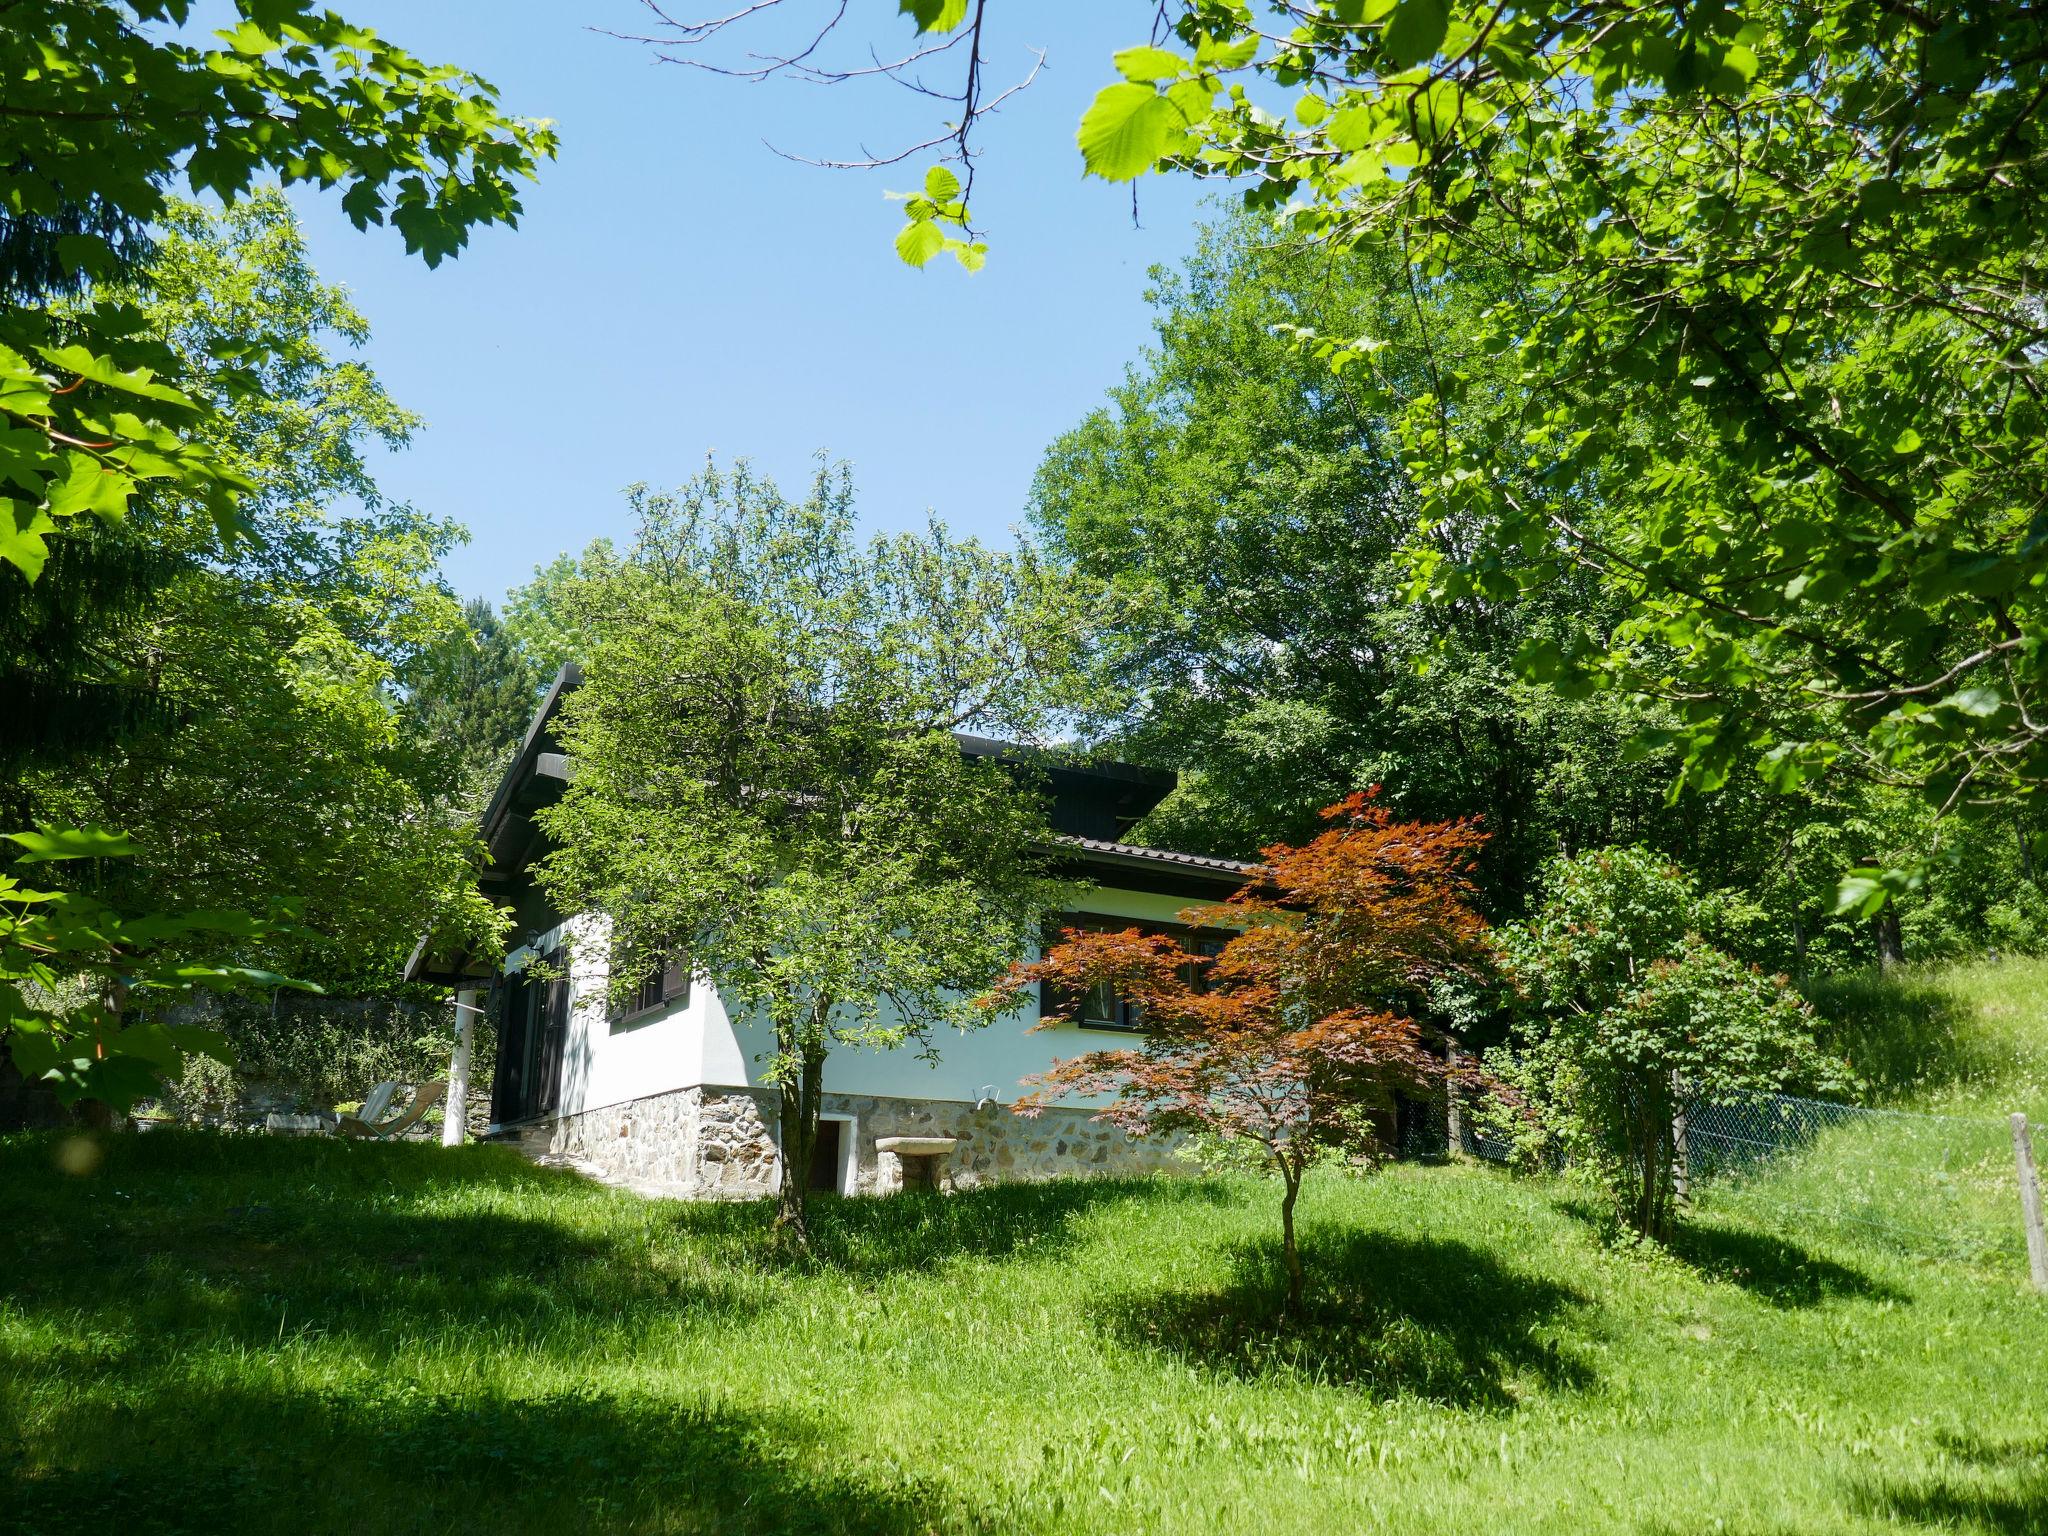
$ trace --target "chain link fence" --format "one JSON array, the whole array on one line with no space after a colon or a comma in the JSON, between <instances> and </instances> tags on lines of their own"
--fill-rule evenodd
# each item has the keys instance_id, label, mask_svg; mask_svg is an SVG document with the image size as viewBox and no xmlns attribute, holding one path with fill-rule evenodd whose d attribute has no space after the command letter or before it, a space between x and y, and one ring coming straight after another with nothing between
<instances>
[{"instance_id":1,"label":"chain link fence","mask_svg":"<svg viewBox=\"0 0 2048 1536\"><path fill-rule=\"evenodd\" d=\"M1739 1215L1782 1231L1819 1225L1880 1240L1884 1245L1917 1255L2025 1274L2027 1255L2011 1129L2007 1120L1875 1109L1777 1094L1749 1094L1717 1102L1696 1100L1684 1112L1681 1141L1691 1203L1703 1211Z\"/></svg>"}]
</instances>

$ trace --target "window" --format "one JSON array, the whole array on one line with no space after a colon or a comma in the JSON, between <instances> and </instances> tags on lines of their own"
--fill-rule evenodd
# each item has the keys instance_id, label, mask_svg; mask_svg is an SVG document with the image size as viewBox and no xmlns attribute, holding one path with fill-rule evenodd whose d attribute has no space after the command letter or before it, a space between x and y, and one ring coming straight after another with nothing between
<instances>
[{"instance_id":1,"label":"window","mask_svg":"<svg viewBox=\"0 0 2048 1536\"><path fill-rule=\"evenodd\" d=\"M618 1033L652 1021L654 1016L674 1006L687 1004L691 993L691 975L687 959L679 952L672 952L640 982L633 992L611 1002L610 1031Z\"/></svg>"},{"instance_id":2,"label":"window","mask_svg":"<svg viewBox=\"0 0 2048 1536\"><path fill-rule=\"evenodd\" d=\"M1056 942L1061 930L1072 928L1090 932L1116 932L1132 928L1144 934L1164 934L1173 937L1190 953L1212 957L1219 953L1232 935L1211 929L1195 930L1181 924L1121 919L1092 914L1069 914L1054 921L1048 933L1046 943ZM1071 1010L1075 1023L1083 1029L1136 1033L1144 1031L1140 1007L1124 999L1105 983L1090 989ZM1068 1011L1066 1001L1041 986L1041 1015Z\"/></svg>"},{"instance_id":3,"label":"window","mask_svg":"<svg viewBox=\"0 0 2048 1536\"><path fill-rule=\"evenodd\" d=\"M1106 983L1101 983L1087 991L1076 1014L1076 1022L1081 1028L1137 1032L1142 1029L1140 1012L1137 1006L1125 1000Z\"/></svg>"}]
</instances>

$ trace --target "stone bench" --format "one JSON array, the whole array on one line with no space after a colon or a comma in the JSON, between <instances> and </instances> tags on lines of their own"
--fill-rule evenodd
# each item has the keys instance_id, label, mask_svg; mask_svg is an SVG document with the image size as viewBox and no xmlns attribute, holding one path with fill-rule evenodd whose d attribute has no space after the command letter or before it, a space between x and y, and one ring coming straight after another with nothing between
<instances>
[{"instance_id":1,"label":"stone bench","mask_svg":"<svg viewBox=\"0 0 2048 1536\"><path fill-rule=\"evenodd\" d=\"M951 1192L953 1180L943 1165L958 1143L951 1137L887 1136L877 1138L874 1144L878 1155L877 1193L888 1193L917 1189Z\"/></svg>"}]
</instances>

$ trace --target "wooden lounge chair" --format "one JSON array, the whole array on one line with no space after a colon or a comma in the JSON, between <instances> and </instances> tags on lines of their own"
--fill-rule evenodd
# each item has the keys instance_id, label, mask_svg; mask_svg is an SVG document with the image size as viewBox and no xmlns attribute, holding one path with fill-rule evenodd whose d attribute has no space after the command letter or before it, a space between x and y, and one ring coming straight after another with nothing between
<instances>
[{"instance_id":1,"label":"wooden lounge chair","mask_svg":"<svg viewBox=\"0 0 2048 1536\"><path fill-rule=\"evenodd\" d=\"M437 1080L416 1085L410 1103L401 1114L385 1118L400 1085L394 1082L380 1083L373 1088L356 1115L342 1115L336 1128L342 1136L378 1139L396 1136L417 1123L426 1112L441 1101L446 1091L446 1082Z\"/></svg>"}]
</instances>

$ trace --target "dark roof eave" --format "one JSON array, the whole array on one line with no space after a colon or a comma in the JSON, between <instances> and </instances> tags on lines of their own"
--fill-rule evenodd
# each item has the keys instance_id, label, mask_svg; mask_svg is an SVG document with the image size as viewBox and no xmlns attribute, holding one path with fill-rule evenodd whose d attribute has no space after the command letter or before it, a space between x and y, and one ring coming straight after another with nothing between
<instances>
[{"instance_id":1,"label":"dark roof eave","mask_svg":"<svg viewBox=\"0 0 2048 1536\"><path fill-rule=\"evenodd\" d=\"M1260 867L1238 861L1068 836L1059 839L1064 860L1102 885L1153 891L1162 894L1200 897L1225 895L1248 884Z\"/></svg>"}]
</instances>

